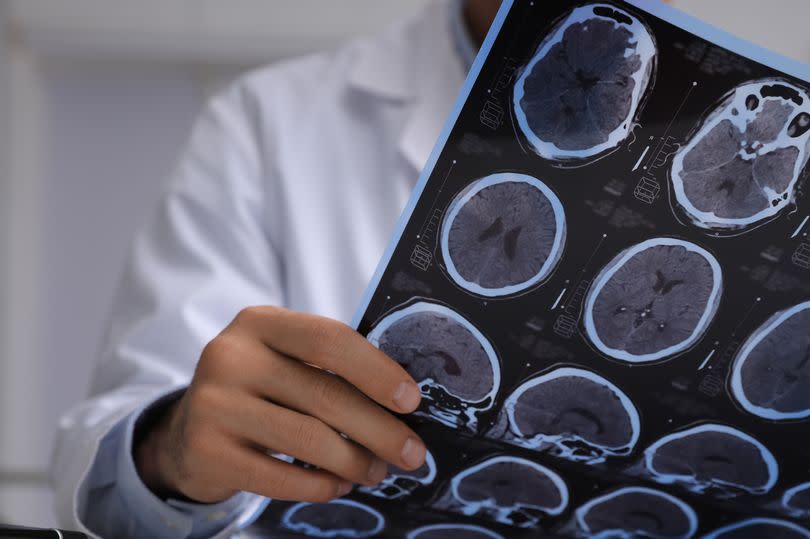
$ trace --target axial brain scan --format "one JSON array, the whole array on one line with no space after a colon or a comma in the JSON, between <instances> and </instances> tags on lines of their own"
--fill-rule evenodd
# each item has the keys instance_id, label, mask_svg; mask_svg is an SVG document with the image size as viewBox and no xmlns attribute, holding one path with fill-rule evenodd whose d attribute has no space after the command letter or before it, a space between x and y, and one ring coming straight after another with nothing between
<instances>
[{"instance_id":1,"label":"axial brain scan","mask_svg":"<svg viewBox=\"0 0 810 539\"><path fill-rule=\"evenodd\" d=\"M639 437L640 424L637 409L627 396L611 382L590 371L574 368L559 368L544 375L530 379L517 388L506 400L498 422L487 435L525 448L549 452L561 458L592 464L603 462L607 457L626 455L632 451Z\"/></svg>"},{"instance_id":2,"label":"axial brain scan","mask_svg":"<svg viewBox=\"0 0 810 539\"><path fill-rule=\"evenodd\" d=\"M786 420L805 419L810 417L810 333L810 302L804 302L772 316L747 339L736 356L732 370L731 389L735 398L746 411L762 418L772 420Z\"/></svg>"},{"instance_id":3,"label":"axial brain scan","mask_svg":"<svg viewBox=\"0 0 810 539\"><path fill-rule=\"evenodd\" d=\"M793 517L805 519L810 519L810 482L806 482L795 486L786 490L781 500L782 508Z\"/></svg>"},{"instance_id":4,"label":"axial brain scan","mask_svg":"<svg viewBox=\"0 0 810 539\"><path fill-rule=\"evenodd\" d=\"M389 474L380 484L372 486L358 486L357 491L392 500L406 497L412 494L417 488L430 485L436 479L437 471L434 457L431 452L427 450L424 464L415 470L410 471L401 469L389 464Z\"/></svg>"},{"instance_id":5,"label":"axial brain scan","mask_svg":"<svg viewBox=\"0 0 810 539\"><path fill-rule=\"evenodd\" d=\"M729 525L716 530L702 537L702 539L806 539L810 538L810 532L803 528L795 524L785 521L768 518L752 518Z\"/></svg>"},{"instance_id":6,"label":"axial brain scan","mask_svg":"<svg viewBox=\"0 0 810 539\"><path fill-rule=\"evenodd\" d=\"M730 498L742 494L763 494L769 492L778 479L778 465L772 453L756 439L734 428L717 424L705 424L666 436L651 445L645 452L645 466L652 479L663 484L678 484L693 492L701 494L709 491L720 497Z\"/></svg>"},{"instance_id":7,"label":"axial brain scan","mask_svg":"<svg viewBox=\"0 0 810 539\"><path fill-rule=\"evenodd\" d=\"M660 360L684 351L696 342L706 331L718 307L722 291L722 275L719 263L708 251L690 242L672 238L653 238L623 251L606 266L595 279L586 297L584 323L586 335L597 349L611 358L632 363L640 363Z\"/></svg>"},{"instance_id":8,"label":"axial brain scan","mask_svg":"<svg viewBox=\"0 0 810 539\"><path fill-rule=\"evenodd\" d=\"M425 302L420 302L396 311L382 319L367 336L368 340L403 366L420 386L427 411L419 413L451 427L475 431L477 427L477 413L492 408L500 383L500 366L492 346L479 330L455 311L441 305Z\"/></svg>"},{"instance_id":9,"label":"axial brain scan","mask_svg":"<svg viewBox=\"0 0 810 539\"><path fill-rule=\"evenodd\" d=\"M568 501L568 489L558 474L545 467L522 458L507 456L497 456L464 470L453 478L447 491L433 507L519 527L536 527L542 515L558 515L566 508Z\"/></svg>"},{"instance_id":10,"label":"axial brain scan","mask_svg":"<svg viewBox=\"0 0 810 539\"><path fill-rule=\"evenodd\" d=\"M712 231L732 231L746 229L775 216L792 203L801 172L807 162L810 139L810 96L803 90L782 80L762 80L741 85L725 98L674 157L671 176L676 200L695 226Z\"/></svg>"},{"instance_id":11,"label":"axial brain scan","mask_svg":"<svg viewBox=\"0 0 810 539\"><path fill-rule=\"evenodd\" d=\"M412 531L407 535L406 539L505 539L502 535L478 526L465 524L435 524L433 525L424 526Z\"/></svg>"},{"instance_id":12,"label":"axial brain scan","mask_svg":"<svg viewBox=\"0 0 810 539\"><path fill-rule=\"evenodd\" d=\"M304 502L296 504L289 508L282 517L282 523L285 528L299 532L309 537L328 538L362 538L373 537L382 531L385 525L384 517L371 507L349 500L338 499L325 503L312 503Z\"/></svg>"},{"instance_id":13,"label":"axial brain scan","mask_svg":"<svg viewBox=\"0 0 810 539\"><path fill-rule=\"evenodd\" d=\"M471 292L485 296L502 296L522 291L545 279L557 265L563 250L566 232L563 208L558 198L545 184L530 176L513 173L498 173L476 181L459 194L449 206L441 231L441 251L449 274L458 285Z\"/></svg>"},{"instance_id":14,"label":"axial brain scan","mask_svg":"<svg viewBox=\"0 0 810 539\"><path fill-rule=\"evenodd\" d=\"M616 147L627 138L655 68L656 46L646 26L627 12L605 4L593 4L576 8L546 36L514 85L513 104L517 124L533 150L543 158L561 162L581 162Z\"/></svg>"},{"instance_id":15,"label":"axial brain scan","mask_svg":"<svg viewBox=\"0 0 810 539\"><path fill-rule=\"evenodd\" d=\"M694 510L677 498L657 490L640 487L625 487L593 499L575 511L578 536L597 539L636 539L641 538L664 539L689 539L697 532L698 520Z\"/></svg>"}]
</instances>

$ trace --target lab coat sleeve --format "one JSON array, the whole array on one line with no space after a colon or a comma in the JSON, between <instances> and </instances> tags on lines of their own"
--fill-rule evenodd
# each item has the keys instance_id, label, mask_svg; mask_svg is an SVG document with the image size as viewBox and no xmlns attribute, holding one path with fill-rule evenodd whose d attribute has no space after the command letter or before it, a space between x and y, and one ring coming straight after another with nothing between
<instances>
[{"instance_id":1,"label":"lab coat sleeve","mask_svg":"<svg viewBox=\"0 0 810 539\"><path fill-rule=\"evenodd\" d=\"M214 504L200 504L160 499L144 485L137 473L131 450L134 430L137 422L160 410L179 396L181 390L172 390L128 416L126 420L118 422L102 439L93 464L85 482L88 486L86 494L81 497L78 512L84 525L101 537L168 539L202 539L225 534L252 520L265 508L265 500L258 496L240 493L225 501Z\"/></svg>"},{"instance_id":2,"label":"lab coat sleeve","mask_svg":"<svg viewBox=\"0 0 810 539\"><path fill-rule=\"evenodd\" d=\"M196 125L159 208L135 239L113 304L89 398L68 412L61 420L50 466L57 514L62 525L93 533L92 523L99 512L116 504L101 503L100 495L124 501L144 498L132 492L131 461L131 426L144 408L188 384L202 348L246 306L264 304L284 305L281 249L269 224L274 213L272 136L259 130L260 109L258 95L243 81L212 101ZM104 517L106 529L94 531L121 538L138 536L137 523L158 521L163 517L152 510L154 503L121 508ZM262 500L253 495L240 497L240 513L223 526L218 536L227 536L246 520Z\"/></svg>"}]
</instances>

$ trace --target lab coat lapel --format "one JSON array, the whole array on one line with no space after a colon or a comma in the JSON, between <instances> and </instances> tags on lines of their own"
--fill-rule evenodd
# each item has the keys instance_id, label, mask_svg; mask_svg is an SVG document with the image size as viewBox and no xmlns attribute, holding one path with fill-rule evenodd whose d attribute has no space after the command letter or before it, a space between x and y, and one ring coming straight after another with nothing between
<instances>
[{"instance_id":1,"label":"lab coat lapel","mask_svg":"<svg viewBox=\"0 0 810 539\"><path fill-rule=\"evenodd\" d=\"M427 11L427 16L420 27L411 51L414 56L414 72L411 76L415 89L411 112L404 126L400 140L400 151L416 170L421 170L427 161L456 98L463 83L466 71L455 45L451 31L450 10L455 8L444 2L433 4Z\"/></svg>"},{"instance_id":2,"label":"lab coat lapel","mask_svg":"<svg viewBox=\"0 0 810 539\"><path fill-rule=\"evenodd\" d=\"M462 85L466 72L455 46L451 33L450 14L454 7L445 0L439 0L429 4L414 19L404 22L398 30L389 34L383 42L378 41L363 50L350 76L351 83L357 88L382 98L404 103L409 108L399 139L399 151L417 172L423 168L440 133L447 116Z\"/></svg>"}]
</instances>

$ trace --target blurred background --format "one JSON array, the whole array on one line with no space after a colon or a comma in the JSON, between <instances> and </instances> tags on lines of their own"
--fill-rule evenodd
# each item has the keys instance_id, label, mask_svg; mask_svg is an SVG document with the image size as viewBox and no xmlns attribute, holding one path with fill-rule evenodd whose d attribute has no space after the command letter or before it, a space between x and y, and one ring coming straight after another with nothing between
<instances>
[{"instance_id":1,"label":"blurred background","mask_svg":"<svg viewBox=\"0 0 810 539\"><path fill-rule=\"evenodd\" d=\"M0 522L48 526L55 525L46 475L50 449L59 415L85 395L108 305L133 231L150 213L196 114L211 94L245 70L285 58L331 47L355 35L372 32L420 7L426 0L123 0L0 0ZM674 5L715 25L797 59L810 63L810 3L805 0L770 0L764 13L762 0L672 0Z\"/></svg>"}]
</instances>

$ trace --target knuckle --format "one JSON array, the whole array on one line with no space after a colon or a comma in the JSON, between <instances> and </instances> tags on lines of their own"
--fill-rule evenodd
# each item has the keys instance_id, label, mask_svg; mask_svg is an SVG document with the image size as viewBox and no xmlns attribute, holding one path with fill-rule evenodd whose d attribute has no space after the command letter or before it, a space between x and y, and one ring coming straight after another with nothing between
<instances>
[{"instance_id":1,"label":"knuckle","mask_svg":"<svg viewBox=\"0 0 810 539\"><path fill-rule=\"evenodd\" d=\"M204 347L200 355L200 364L209 362L227 353L229 346L228 340L219 335L210 340Z\"/></svg>"},{"instance_id":2,"label":"knuckle","mask_svg":"<svg viewBox=\"0 0 810 539\"><path fill-rule=\"evenodd\" d=\"M341 409L348 399L348 395L349 391L346 387L336 376L330 375L319 376L312 386L316 401L316 407L321 410L330 412Z\"/></svg>"},{"instance_id":3,"label":"knuckle","mask_svg":"<svg viewBox=\"0 0 810 539\"><path fill-rule=\"evenodd\" d=\"M228 363L233 356L235 351L235 345L234 340L225 334L221 334L207 343L201 354L199 363L198 370L219 369L223 363Z\"/></svg>"},{"instance_id":4,"label":"knuckle","mask_svg":"<svg viewBox=\"0 0 810 539\"><path fill-rule=\"evenodd\" d=\"M312 324L311 333L312 343L317 353L328 356L340 353L343 347L345 332L343 325L338 322L329 320L318 320Z\"/></svg>"},{"instance_id":5,"label":"knuckle","mask_svg":"<svg viewBox=\"0 0 810 539\"><path fill-rule=\"evenodd\" d=\"M306 418L296 424L294 435L294 443L297 448L307 454L317 447L318 442L321 437L322 430L319 427L317 420Z\"/></svg>"},{"instance_id":6,"label":"knuckle","mask_svg":"<svg viewBox=\"0 0 810 539\"><path fill-rule=\"evenodd\" d=\"M248 324L252 323L258 319L261 318L263 310L262 307L256 306L249 306L240 310L237 314L234 319L234 324L239 325L247 323Z\"/></svg>"},{"instance_id":7,"label":"knuckle","mask_svg":"<svg viewBox=\"0 0 810 539\"><path fill-rule=\"evenodd\" d=\"M249 349L241 336L230 334L226 332L212 339L204 348L195 372L195 381L202 380L213 380L219 382L236 382L244 377L244 370L250 366Z\"/></svg>"}]
</instances>

